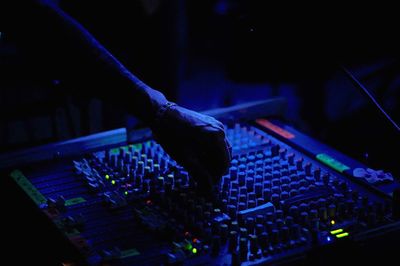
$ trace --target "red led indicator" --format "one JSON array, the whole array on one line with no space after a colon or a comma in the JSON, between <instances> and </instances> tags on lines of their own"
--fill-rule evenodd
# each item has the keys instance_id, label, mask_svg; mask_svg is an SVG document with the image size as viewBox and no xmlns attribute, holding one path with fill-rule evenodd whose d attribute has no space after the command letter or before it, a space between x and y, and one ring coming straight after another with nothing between
<instances>
[{"instance_id":1,"label":"red led indicator","mask_svg":"<svg viewBox=\"0 0 400 266\"><path fill-rule=\"evenodd\" d=\"M295 137L295 135L280 127L276 125L265 119L256 119L256 123L270 130L283 137L287 139L291 139Z\"/></svg>"}]
</instances>

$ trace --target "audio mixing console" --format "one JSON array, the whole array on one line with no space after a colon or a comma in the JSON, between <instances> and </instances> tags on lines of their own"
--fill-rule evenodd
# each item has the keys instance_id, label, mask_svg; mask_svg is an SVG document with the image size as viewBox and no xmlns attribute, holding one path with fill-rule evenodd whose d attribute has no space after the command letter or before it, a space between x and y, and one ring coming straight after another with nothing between
<instances>
[{"instance_id":1,"label":"audio mixing console","mask_svg":"<svg viewBox=\"0 0 400 266\"><path fill-rule=\"evenodd\" d=\"M399 186L398 181L389 173L373 170L280 123L261 118L238 123L228 121L226 128L227 135L233 147L233 158L229 169L217 185L214 197L208 197L196 192L196 184L189 174L168 155L159 144L145 134L136 143L107 146L105 139L117 139L121 131L113 131L97 138L95 148L85 148L83 152L70 156L59 154L56 159L35 162L11 171L11 177L76 251L76 256L70 259L85 265L266 265L297 261L314 248L334 246L344 241L367 238L382 227L387 231L398 229L398 206L394 206L393 193ZM64 147L81 148L92 140L83 139L74 143L67 143Z\"/></svg>"}]
</instances>

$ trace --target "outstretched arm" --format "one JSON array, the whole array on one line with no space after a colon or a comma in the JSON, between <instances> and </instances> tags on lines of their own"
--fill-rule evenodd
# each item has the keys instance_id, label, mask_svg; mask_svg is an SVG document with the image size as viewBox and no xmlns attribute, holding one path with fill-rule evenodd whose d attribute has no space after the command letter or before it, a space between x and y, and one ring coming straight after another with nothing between
<instances>
[{"instance_id":1,"label":"outstretched arm","mask_svg":"<svg viewBox=\"0 0 400 266\"><path fill-rule=\"evenodd\" d=\"M18 27L26 31L35 31L41 37L41 31L45 31L42 26L46 26L52 29L51 33L41 41L50 48L53 57L57 57L59 61L57 64L67 66L62 69L68 72L72 75L76 74L80 75L83 79L95 76L98 80L105 78L112 81L112 87L105 90L95 90L89 86L84 90L89 90L90 94L108 100L117 100L119 105L146 123L151 123L159 107L166 104L167 100L162 93L149 87L133 74L125 67L84 27L75 19L67 13L52 0L31 0L31 10L32 20L35 20L39 15L41 21L45 21L45 25L29 25L30 21L24 22L20 21L16 22L25 24ZM113 95L118 95L118 99L114 99Z\"/></svg>"},{"instance_id":2,"label":"outstretched arm","mask_svg":"<svg viewBox=\"0 0 400 266\"><path fill-rule=\"evenodd\" d=\"M51 24L57 34L60 34L68 40L69 47L62 49L78 49L77 53L92 64L97 66L95 69L100 71L101 75L107 75L115 85L112 92L108 91L103 96L101 90L90 92L108 101L109 94L118 95L118 103L128 111L148 124L151 128L156 138L169 154L189 171L197 180L201 187L208 191L211 185L216 182L226 170L230 162L231 156L231 148L226 138L223 125L212 117L201 114L170 103L162 93L149 87L127 69L79 23L51 0L31 0L35 5L36 11L46 18L46 22ZM59 51L56 46L55 51L61 54L66 51ZM93 75L93 70L89 70L88 75Z\"/></svg>"}]
</instances>

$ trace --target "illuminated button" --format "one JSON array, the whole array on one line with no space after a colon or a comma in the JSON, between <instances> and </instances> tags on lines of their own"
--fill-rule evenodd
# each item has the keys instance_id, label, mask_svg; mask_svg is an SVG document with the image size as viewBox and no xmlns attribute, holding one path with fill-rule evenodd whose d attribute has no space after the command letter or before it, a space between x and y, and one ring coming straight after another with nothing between
<instances>
[{"instance_id":1,"label":"illuminated button","mask_svg":"<svg viewBox=\"0 0 400 266\"><path fill-rule=\"evenodd\" d=\"M271 190L273 194L280 194L281 192L281 190L279 186L273 186Z\"/></svg>"},{"instance_id":2,"label":"illuminated button","mask_svg":"<svg viewBox=\"0 0 400 266\"><path fill-rule=\"evenodd\" d=\"M280 183L283 184L290 184L291 181L289 177L285 176L284 176L280 179Z\"/></svg>"},{"instance_id":3,"label":"illuminated button","mask_svg":"<svg viewBox=\"0 0 400 266\"><path fill-rule=\"evenodd\" d=\"M318 160L332 168L339 172L343 173L345 171L351 168L345 165L333 158L326 154L318 154L316 157Z\"/></svg>"},{"instance_id":4,"label":"illuminated button","mask_svg":"<svg viewBox=\"0 0 400 266\"><path fill-rule=\"evenodd\" d=\"M256 219L255 220L256 224L263 224L264 220L264 216L262 214L258 214L257 216L256 214Z\"/></svg>"},{"instance_id":5,"label":"illuminated button","mask_svg":"<svg viewBox=\"0 0 400 266\"><path fill-rule=\"evenodd\" d=\"M252 208L256 207L256 202L253 200L249 200L248 203L248 208Z\"/></svg>"},{"instance_id":6,"label":"illuminated button","mask_svg":"<svg viewBox=\"0 0 400 266\"><path fill-rule=\"evenodd\" d=\"M289 199L290 195L289 197L289 192L285 191L284 190L281 194L281 199L284 200Z\"/></svg>"},{"instance_id":7,"label":"illuminated button","mask_svg":"<svg viewBox=\"0 0 400 266\"><path fill-rule=\"evenodd\" d=\"M247 259L248 250L247 239L245 238L240 238L239 242L239 246L240 256L241 261L246 261Z\"/></svg>"},{"instance_id":8,"label":"illuminated button","mask_svg":"<svg viewBox=\"0 0 400 266\"><path fill-rule=\"evenodd\" d=\"M265 227L268 234L271 234L272 230L276 227L275 226L274 222L270 221L268 221L265 223Z\"/></svg>"},{"instance_id":9,"label":"illuminated button","mask_svg":"<svg viewBox=\"0 0 400 266\"><path fill-rule=\"evenodd\" d=\"M303 179L299 181L299 186L302 187L307 187L308 186L308 182L305 180Z\"/></svg>"},{"instance_id":10,"label":"illuminated button","mask_svg":"<svg viewBox=\"0 0 400 266\"><path fill-rule=\"evenodd\" d=\"M349 236L349 233L345 232L344 233L338 234L335 236L338 238L343 238Z\"/></svg>"},{"instance_id":11,"label":"illuminated button","mask_svg":"<svg viewBox=\"0 0 400 266\"><path fill-rule=\"evenodd\" d=\"M256 254L258 250L258 245L257 236L255 235L250 235L249 239L250 241L250 251L252 254Z\"/></svg>"},{"instance_id":12,"label":"illuminated button","mask_svg":"<svg viewBox=\"0 0 400 266\"><path fill-rule=\"evenodd\" d=\"M254 174L254 171L253 171L255 168L255 164L253 162L249 162L247 165L247 168L249 172L251 170Z\"/></svg>"},{"instance_id":13,"label":"illuminated button","mask_svg":"<svg viewBox=\"0 0 400 266\"><path fill-rule=\"evenodd\" d=\"M255 163L255 167L258 168L263 168L264 164L264 161L261 159L257 160Z\"/></svg>"},{"instance_id":14,"label":"illuminated button","mask_svg":"<svg viewBox=\"0 0 400 266\"><path fill-rule=\"evenodd\" d=\"M279 194L272 194L271 196L271 200L274 206L276 207L280 205L279 203L280 199L280 198Z\"/></svg>"},{"instance_id":15,"label":"illuminated button","mask_svg":"<svg viewBox=\"0 0 400 266\"><path fill-rule=\"evenodd\" d=\"M262 174L258 174L254 177L255 183L256 184L262 184L263 183L263 179Z\"/></svg>"},{"instance_id":16,"label":"illuminated button","mask_svg":"<svg viewBox=\"0 0 400 266\"><path fill-rule=\"evenodd\" d=\"M267 189L271 188L271 182L267 180L268 181L264 181L263 184L263 189L269 188Z\"/></svg>"},{"instance_id":17,"label":"illuminated button","mask_svg":"<svg viewBox=\"0 0 400 266\"><path fill-rule=\"evenodd\" d=\"M245 210L246 208L246 203L242 202L240 202L238 206L239 207L239 211Z\"/></svg>"},{"instance_id":18,"label":"illuminated button","mask_svg":"<svg viewBox=\"0 0 400 266\"><path fill-rule=\"evenodd\" d=\"M267 249L268 245L268 234L265 232L261 233L258 237L258 243L262 250L263 248L263 250Z\"/></svg>"},{"instance_id":19,"label":"illuminated button","mask_svg":"<svg viewBox=\"0 0 400 266\"><path fill-rule=\"evenodd\" d=\"M284 215L283 211L278 209L278 210L275 211L275 215L276 219L283 219Z\"/></svg>"},{"instance_id":20,"label":"illuminated button","mask_svg":"<svg viewBox=\"0 0 400 266\"><path fill-rule=\"evenodd\" d=\"M230 180L232 181L237 180L238 176L238 171L237 167L232 166L232 168L231 166L229 170Z\"/></svg>"},{"instance_id":21,"label":"illuminated button","mask_svg":"<svg viewBox=\"0 0 400 266\"><path fill-rule=\"evenodd\" d=\"M269 188L265 188L263 191L263 196L264 200L268 202L269 201L270 201L271 194L271 190Z\"/></svg>"},{"instance_id":22,"label":"illuminated button","mask_svg":"<svg viewBox=\"0 0 400 266\"><path fill-rule=\"evenodd\" d=\"M256 205L259 206L264 204L265 202L266 201L262 198L257 198L256 201Z\"/></svg>"},{"instance_id":23,"label":"illuminated button","mask_svg":"<svg viewBox=\"0 0 400 266\"><path fill-rule=\"evenodd\" d=\"M246 186L248 191L251 192L254 190L254 179L252 178L248 178L250 177L246 178Z\"/></svg>"},{"instance_id":24,"label":"illuminated button","mask_svg":"<svg viewBox=\"0 0 400 266\"><path fill-rule=\"evenodd\" d=\"M145 177L150 178L150 173L151 175L152 170L149 166L145 166L144 169L144 173Z\"/></svg>"},{"instance_id":25,"label":"illuminated button","mask_svg":"<svg viewBox=\"0 0 400 266\"><path fill-rule=\"evenodd\" d=\"M300 238L300 226L297 224L295 224L289 228L289 231L291 239L295 240Z\"/></svg>"},{"instance_id":26,"label":"illuminated button","mask_svg":"<svg viewBox=\"0 0 400 266\"><path fill-rule=\"evenodd\" d=\"M308 210L308 204L306 203L301 203L299 206L300 213L301 212L307 212Z\"/></svg>"},{"instance_id":27,"label":"illuminated button","mask_svg":"<svg viewBox=\"0 0 400 266\"><path fill-rule=\"evenodd\" d=\"M313 173L315 180L320 181L321 175L321 170L320 168L316 168Z\"/></svg>"},{"instance_id":28,"label":"illuminated button","mask_svg":"<svg viewBox=\"0 0 400 266\"><path fill-rule=\"evenodd\" d=\"M341 233L345 230L342 229L338 229L330 231L331 234L334 235Z\"/></svg>"},{"instance_id":29,"label":"illuminated button","mask_svg":"<svg viewBox=\"0 0 400 266\"><path fill-rule=\"evenodd\" d=\"M289 212L290 216L294 217L295 219L297 218L299 214L299 210L297 206L292 206L289 208Z\"/></svg>"},{"instance_id":30,"label":"illuminated button","mask_svg":"<svg viewBox=\"0 0 400 266\"><path fill-rule=\"evenodd\" d=\"M247 230L251 235L254 231L254 227L255 225L254 218L252 217L247 217L246 220L246 226Z\"/></svg>"},{"instance_id":31,"label":"illuminated button","mask_svg":"<svg viewBox=\"0 0 400 266\"><path fill-rule=\"evenodd\" d=\"M214 235L212 239L212 248L211 255L215 257L216 256L218 255L220 250L221 244L221 240L220 236Z\"/></svg>"},{"instance_id":32,"label":"illuminated button","mask_svg":"<svg viewBox=\"0 0 400 266\"><path fill-rule=\"evenodd\" d=\"M271 156L274 157L279 155L279 151L280 147L279 144L274 144L271 148Z\"/></svg>"},{"instance_id":33,"label":"illuminated button","mask_svg":"<svg viewBox=\"0 0 400 266\"><path fill-rule=\"evenodd\" d=\"M266 221L273 221L275 217L273 212L267 212L265 216Z\"/></svg>"},{"instance_id":34,"label":"illuminated button","mask_svg":"<svg viewBox=\"0 0 400 266\"><path fill-rule=\"evenodd\" d=\"M143 175L144 173L144 163L143 161L139 161L138 164L136 172L138 175Z\"/></svg>"},{"instance_id":35,"label":"illuminated button","mask_svg":"<svg viewBox=\"0 0 400 266\"><path fill-rule=\"evenodd\" d=\"M231 190L234 189L236 189L236 191L239 187L239 185L237 181L232 181L230 185L231 186Z\"/></svg>"},{"instance_id":36,"label":"illuminated button","mask_svg":"<svg viewBox=\"0 0 400 266\"><path fill-rule=\"evenodd\" d=\"M245 184L245 180L246 176L245 172L239 172L238 175L238 181L240 186L244 186Z\"/></svg>"},{"instance_id":37,"label":"illuminated button","mask_svg":"<svg viewBox=\"0 0 400 266\"><path fill-rule=\"evenodd\" d=\"M292 165L294 164L294 160L295 154L294 153L289 153L287 156L288 162L291 166Z\"/></svg>"},{"instance_id":38,"label":"illuminated button","mask_svg":"<svg viewBox=\"0 0 400 266\"><path fill-rule=\"evenodd\" d=\"M274 180L273 178L271 182L272 186L279 186L280 184L280 180L278 178L274 178Z\"/></svg>"},{"instance_id":39,"label":"illuminated button","mask_svg":"<svg viewBox=\"0 0 400 266\"><path fill-rule=\"evenodd\" d=\"M239 197L239 202L244 203L248 202L247 201L247 197L246 194L241 194Z\"/></svg>"},{"instance_id":40,"label":"illuminated button","mask_svg":"<svg viewBox=\"0 0 400 266\"><path fill-rule=\"evenodd\" d=\"M281 176L281 175L280 171L273 171L272 174L273 178L277 178L279 181L279 179Z\"/></svg>"},{"instance_id":41,"label":"illuminated button","mask_svg":"<svg viewBox=\"0 0 400 266\"><path fill-rule=\"evenodd\" d=\"M275 221L276 228L279 229L283 227L284 223L285 222L281 219L277 218Z\"/></svg>"},{"instance_id":42,"label":"illuminated button","mask_svg":"<svg viewBox=\"0 0 400 266\"><path fill-rule=\"evenodd\" d=\"M263 185L260 183L256 183L254 187L255 189L255 194L258 196L262 196Z\"/></svg>"},{"instance_id":43,"label":"illuminated button","mask_svg":"<svg viewBox=\"0 0 400 266\"><path fill-rule=\"evenodd\" d=\"M289 228L287 226L283 226L280 230L280 234L282 242L286 243L287 242L289 241Z\"/></svg>"},{"instance_id":44,"label":"illuminated button","mask_svg":"<svg viewBox=\"0 0 400 266\"><path fill-rule=\"evenodd\" d=\"M231 253L232 252L236 249L237 245L237 243L238 235L236 231L230 231L229 236L229 240L228 249Z\"/></svg>"},{"instance_id":45,"label":"illuminated button","mask_svg":"<svg viewBox=\"0 0 400 266\"><path fill-rule=\"evenodd\" d=\"M317 186L313 184L310 185L306 188L310 191L316 190L317 188Z\"/></svg>"},{"instance_id":46,"label":"illuminated button","mask_svg":"<svg viewBox=\"0 0 400 266\"><path fill-rule=\"evenodd\" d=\"M280 172L281 168L281 166L279 162L279 161L275 163L274 163L272 167L273 172L272 172L274 176L274 172ZM280 174L279 175L280 177Z\"/></svg>"},{"instance_id":47,"label":"illuminated button","mask_svg":"<svg viewBox=\"0 0 400 266\"><path fill-rule=\"evenodd\" d=\"M293 217L289 216L287 216L285 220L285 225L289 226L289 227L293 225L294 221L293 222Z\"/></svg>"},{"instance_id":48,"label":"illuminated button","mask_svg":"<svg viewBox=\"0 0 400 266\"><path fill-rule=\"evenodd\" d=\"M237 197L229 197L229 204L234 205L238 204L237 203Z\"/></svg>"},{"instance_id":49,"label":"illuminated button","mask_svg":"<svg viewBox=\"0 0 400 266\"><path fill-rule=\"evenodd\" d=\"M299 194L297 190L295 189L291 189L289 193L290 197L294 197L298 195Z\"/></svg>"},{"instance_id":50,"label":"illuminated button","mask_svg":"<svg viewBox=\"0 0 400 266\"><path fill-rule=\"evenodd\" d=\"M233 231L238 231L239 230L239 226L237 221L231 221L230 230Z\"/></svg>"},{"instance_id":51,"label":"illuminated button","mask_svg":"<svg viewBox=\"0 0 400 266\"><path fill-rule=\"evenodd\" d=\"M248 234L248 230L246 228L242 227L241 227L239 231L241 239L242 238L247 238Z\"/></svg>"},{"instance_id":52,"label":"illuminated button","mask_svg":"<svg viewBox=\"0 0 400 266\"><path fill-rule=\"evenodd\" d=\"M232 197L236 197L238 194L238 190L236 189L232 189L230 190L230 194Z\"/></svg>"},{"instance_id":53,"label":"illuminated button","mask_svg":"<svg viewBox=\"0 0 400 266\"><path fill-rule=\"evenodd\" d=\"M255 227L255 231L256 235L259 235L263 233L264 231L264 226L262 224L258 223L257 223Z\"/></svg>"},{"instance_id":54,"label":"illuminated button","mask_svg":"<svg viewBox=\"0 0 400 266\"><path fill-rule=\"evenodd\" d=\"M150 167L150 169L153 169L154 163L152 159L147 159L146 164L146 166Z\"/></svg>"},{"instance_id":55,"label":"illuminated button","mask_svg":"<svg viewBox=\"0 0 400 266\"><path fill-rule=\"evenodd\" d=\"M318 217L318 211L314 209L313 208L310 212L310 219L317 219Z\"/></svg>"},{"instance_id":56,"label":"illuminated button","mask_svg":"<svg viewBox=\"0 0 400 266\"><path fill-rule=\"evenodd\" d=\"M274 229L271 232L271 241L272 245L276 245L279 244L279 234L278 230Z\"/></svg>"},{"instance_id":57,"label":"illuminated button","mask_svg":"<svg viewBox=\"0 0 400 266\"><path fill-rule=\"evenodd\" d=\"M164 184L164 177L160 176L157 178L157 180L158 186L162 187Z\"/></svg>"},{"instance_id":58,"label":"illuminated button","mask_svg":"<svg viewBox=\"0 0 400 266\"><path fill-rule=\"evenodd\" d=\"M290 192L290 188L289 185L285 184L281 186L281 190L284 191L288 192L289 190Z\"/></svg>"},{"instance_id":59,"label":"illuminated button","mask_svg":"<svg viewBox=\"0 0 400 266\"><path fill-rule=\"evenodd\" d=\"M250 192L249 194L248 192L248 200L252 200L255 201L256 199L256 194L254 192Z\"/></svg>"},{"instance_id":60,"label":"illuminated button","mask_svg":"<svg viewBox=\"0 0 400 266\"><path fill-rule=\"evenodd\" d=\"M305 194L308 190L308 188L306 187L300 187L298 190L300 194Z\"/></svg>"},{"instance_id":61,"label":"illuminated button","mask_svg":"<svg viewBox=\"0 0 400 266\"><path fill-rule=\"evenodd\" d=\"M307 176L311 176L312 172L311 174L311 170L312 164L309 162L307 162L304 167L305 173Z\"/></svg>"},{"instance_id":62,"label":"illuminated button","mask_svg":"<svg viewBox=\"0 0 400 266\"><path fill-rule=\"evenodd\" d=\"M228 236L228 225L226 224L220 224L220 231L221 241L222 243L226 243Z\"/></svg>"},{"instance_id":63,"label":"illuminated button","mask_svg":"<svg viewBox=\"0 0 400 266\"><path fill-rule=\"evenodd\" d=\"M322 178L322 181L326 184L328 184L330 180L330 174L329 173L325 173Z\"/></svg>"},{"instance_id":64,"label":"illuminated button","mask_svg":"<svg viewBox=\"0 0 400 266\"><path fill-rule=\"evenodd\" d=\"M323 221L327 221L328 219L328 212L326 207L323 207L319 208L319 218Z\"/></svg>"},{"instance_id":65,"label":"illuminated button","mask_svg":"<svg viewBox=\"0 0 400 266\"><path fill-rule=\"evenodd\" d=\"M334 219L336 214L336 205L334 204L330 204L328 207L328 216L330 219Z\"/></svg>"}]
</instances>

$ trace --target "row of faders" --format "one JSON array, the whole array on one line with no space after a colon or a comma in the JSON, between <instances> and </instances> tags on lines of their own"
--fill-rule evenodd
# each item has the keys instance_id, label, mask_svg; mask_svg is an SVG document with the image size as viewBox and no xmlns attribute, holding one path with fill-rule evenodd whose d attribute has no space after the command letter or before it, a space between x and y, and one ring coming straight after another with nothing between
<instances>
[{"instance_id":1,"label":"row of faders","mask_svg":"<svg viewBox=\"0 0 400 266\"><path fill-rule=\"evenodd\" d=\"M219 185L218 202L212 202L195 193L195 184L188 173L166 154L159 144L151 140L146 142L110 150L97 152L85 159L74 161L74 166L78 175L84 180L88 189L102 199L99 203L111 210L132 209L134 219L147 228L173 243L165 258L166 263L173 263L186 260L201 264L206 259L219 263L249 264L274 260L291 253L301 252L314 245L324 245L348 237L351 233L378 225L390 221L390 205L381 200L367 197L354 186L316 162L307 158L280 141L254 127L237 125L227 129L227 135L233 146L234 157L227 174L223 176ZM103 250L99 256L104 260L113 260L122 256L113 254L114 247L110 247L108 253Z\"/></svg>"}]
</instances>

